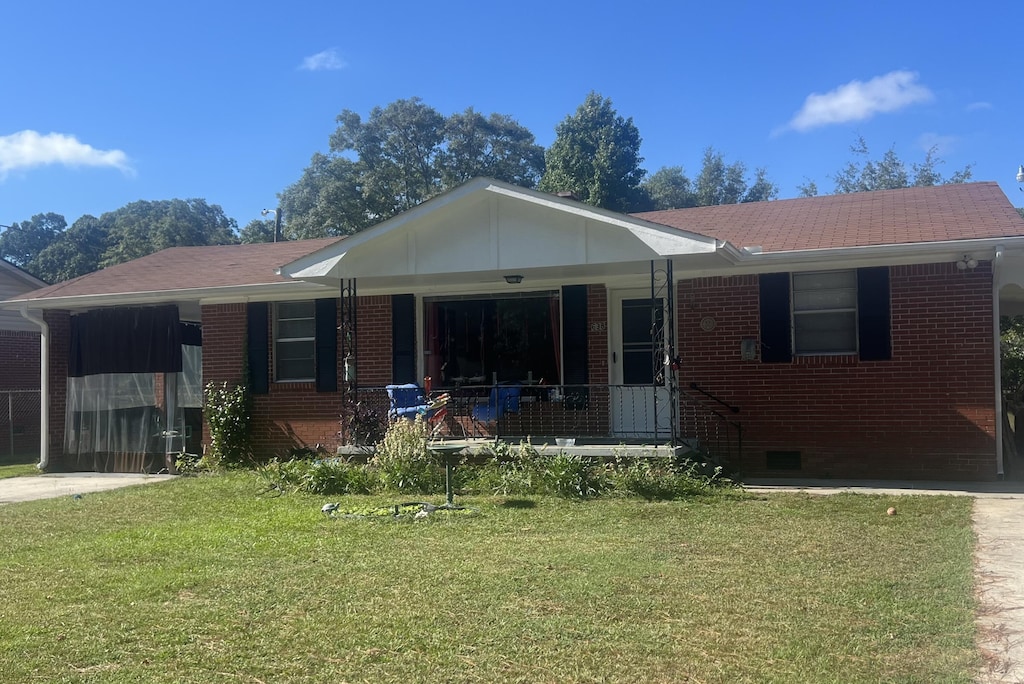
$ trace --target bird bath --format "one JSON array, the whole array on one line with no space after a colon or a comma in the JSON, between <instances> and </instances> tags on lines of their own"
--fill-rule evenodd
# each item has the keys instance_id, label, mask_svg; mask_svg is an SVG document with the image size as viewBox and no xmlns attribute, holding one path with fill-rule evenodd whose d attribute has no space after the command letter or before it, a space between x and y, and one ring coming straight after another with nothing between
<instances>
[{"instance_id":1,"label":"bird bath","mask_svg":"<svg viewBox=\"0 0 1024 684\"><path fill-rule=\"evenodd\" d=\"M426 449L436 456L443 457L445 468L446 506L451 507L453 506L454 489L453 484L453 475L454 465L451 458L454 454L467 448L468 444L460 442L449 442L439 441L435 442L427 441Z\"/></svg>"}]
</instances>

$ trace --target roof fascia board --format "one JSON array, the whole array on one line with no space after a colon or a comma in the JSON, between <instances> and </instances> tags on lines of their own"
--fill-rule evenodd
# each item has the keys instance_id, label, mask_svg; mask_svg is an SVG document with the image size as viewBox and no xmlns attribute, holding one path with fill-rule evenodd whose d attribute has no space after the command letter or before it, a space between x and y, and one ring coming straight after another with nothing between
<instances>
[{"instance_id":1,"label":"roof fascia board","mask_svg":"<svg viewBox=\"0 0 1024 684\"><path fill-rule=\"evenodd\" d=\"M511 197L556 210L627 229L643 228L675 238L682 237L713 246L720 242L708 236L641 219L630 215L590 206L575 200L571 200L533 190L510 185L493 180L486 190L501 195Z\"/></svg>"},{"instance_id":2,"label":"roof fascia board","mask_svg":"<svg viewBox=\"0 0 1024 684\"><path fill-rule=\"evenodd\" d=\"M200 288L165 290L129 293L110 293L55 297L0 300L0 309L18 310L23 305L35 310L50 309L83 309L108 306L150 304L174 301L199 301L203 303L243 303L249 301L266 301L302 298L318 298L336 293L336 288L300 281L286 281L278 283L210 288Z\"/></svg>"},{"instance_id":3,"label":"roof fascia board","mask_svg":"<svg viewBox=\"0 0 1024 684\"><path fill-rule=\"evenodd\" d=\"M966 254L985 257L999 246L1009 250L1024 250L1024 236L936 242L821 249L755 253L744 250L722 251L738 268L733 273L753 273L783 270L805 269L816 266L835 268L882 265L920 264L954 260ZM700 274L721 274L721 270L711 269Z\"/></svg>"}]
</instances>

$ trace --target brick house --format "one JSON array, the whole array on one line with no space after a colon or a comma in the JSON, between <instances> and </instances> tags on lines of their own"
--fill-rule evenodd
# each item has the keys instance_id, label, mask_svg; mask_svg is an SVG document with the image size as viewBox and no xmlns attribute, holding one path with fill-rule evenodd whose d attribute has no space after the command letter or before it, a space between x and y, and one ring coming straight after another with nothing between
<instances>
[{"instance_id":1,"label":"brick house","mask_svg":"<svg viewBox=\"0 0 1024 684\"><path fill-rule=\"evenodd\" d=\"M124 449L105 437L76 397L125 393L123 385L97 390L98 377L150 374L132 408L131 424L150 451L197 448L200 431L195 383L246 382L254 395L254 444L264 457L301 445L338 445L339 416L348 400L388 408L384 385L425 379L452 394L447 430L520 439L575 435L581 441L671 443L707 449L747 476L993 479L1010 473L1013 463L1002 451L998 316L1024 312L1024 222L995 183L977 183L623 215L487 179L477 179L384 223L345 239L170 249L4 302L42 312L46 321L52 425L47 466L114 469L159 467L161 459L95 458L92 451ZM138 348L166 349L128 362Z\"/></svg>"}]
</instances>

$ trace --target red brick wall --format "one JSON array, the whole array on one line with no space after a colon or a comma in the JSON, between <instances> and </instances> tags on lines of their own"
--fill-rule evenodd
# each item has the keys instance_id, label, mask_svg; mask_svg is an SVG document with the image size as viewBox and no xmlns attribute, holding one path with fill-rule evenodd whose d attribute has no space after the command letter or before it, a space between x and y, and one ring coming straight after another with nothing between
<instances>
[{"instance_id":1,"label":"red brick wall","mask_svg":"<svg viewBox=\"0 0 1024 684\"><path fill-rule=\"evenodd\" d=\"M944 479L992 479L996 476L991 264L983 263L973 271L958 271L952 263L891 268L892 336L893 358L888 361L861 362L854 356L795 357L792 363L771 364L740 360L741 340L759 338L758 276L698 278L679 282L678 346L682 360L680 383L685 389L692 380L739 408L744 441L742 462L733 464L746 475ZM802 471L767 471L766 452L770 450L802 452ZM711 316L716 324L712 332L701 331L700 320Z\"/></svg>"},{"instance_id":2,"label":"red brick wall","mask_svg":"<svg viewBox=\"0 0 1024 684\"><path fill-rule=\"evenodd\" d=\"M0 330L0 390L13 390L40 389L40 333Z\"/></svg>"},{"instance_id":3,"label":"red brick wall","mask_svg":"<svg viewBox=\"0 0 1024 684\"><path fill-rule=\"evenodd\" d=\"M358 368L357 382L360 387L382 387L392 382L392 313L390 296L357 297L357 334ZM416 349L421 346L417 340Z\"/></svg>"},{"instance_id":4,"label":"red brick wall","mask_svg":"<svg viewBox=\"0 0 1024 684\"><path fill-rule=\"evenodd\" d=\"M338 444L342 398L341 392L317 392L313 382L271 383L268 394L253 396L253 445L256 456L262 458L286 455L291 448L320 444L332 453ZM203 381L239 383L244 376L246 337L246 304L203 306ZM360 387L380 387L391 382L391 300L389 296L358 297L357 306L358 383ZM339 358L337 370L338 386L343 387L343 363ZM273 354L272 330L267 331L270 348ZM209 441L208 429L204 426L204 443Z\"/></svg>"}]
</instances>

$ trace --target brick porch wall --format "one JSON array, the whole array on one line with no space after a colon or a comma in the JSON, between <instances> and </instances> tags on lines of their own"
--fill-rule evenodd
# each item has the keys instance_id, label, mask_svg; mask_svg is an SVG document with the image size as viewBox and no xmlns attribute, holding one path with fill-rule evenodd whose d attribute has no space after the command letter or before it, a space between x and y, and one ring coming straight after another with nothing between
<instances>
[{"instance_id":1,"label":"brick porch wall","mask_svg":"<svg viewBox=\"0 0 1024 684\"><path fill-rule=\"evenodd\" d=\"M748 476L857 477L937 479L993 479L996 475L993 341L992 336L992 272L987 261L973 271L958 271L953 263L894 267L890 274L893 358L888 361L861 362L854 356L795 357L792 363L771 364L740 360L741 340L759 338L758 276L700 278L678 282L678 345L683 362L679 380L685 389L692 380L741 409L744 443L742 463L732 464ZM766 451L801 451L801 471L766 470ZM701 331L700 320L711 316L716 324L711 332Z\"/></svg>"}]
</instances>

